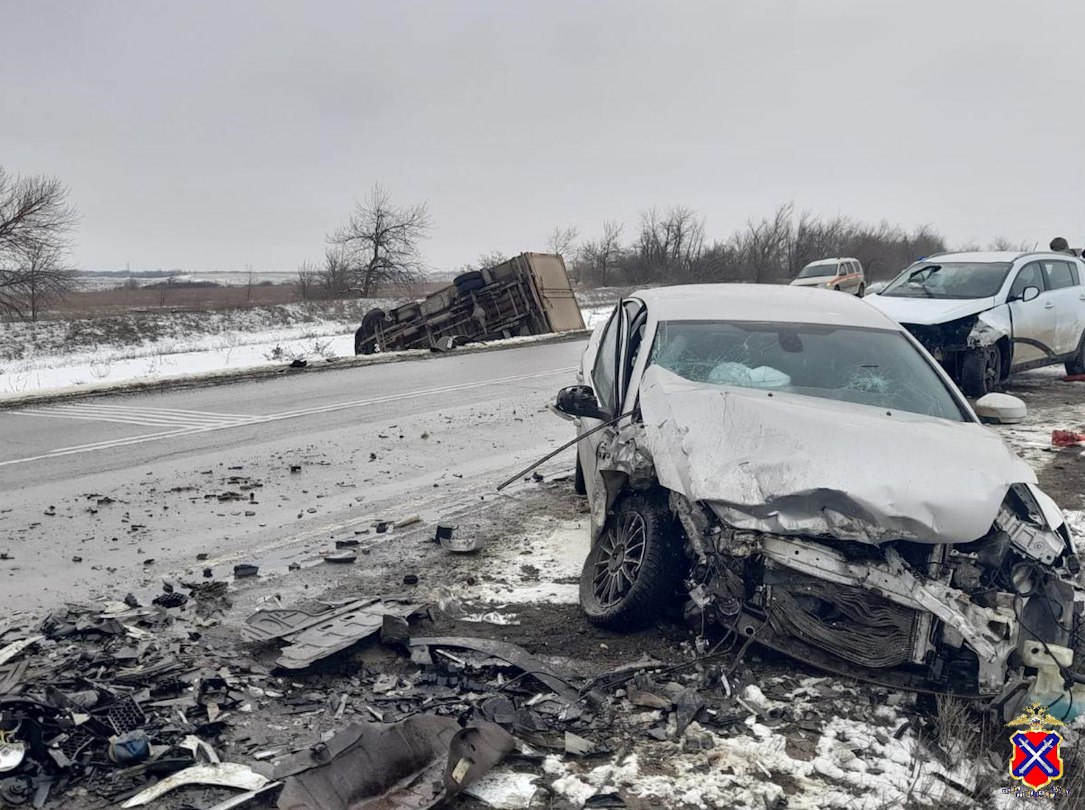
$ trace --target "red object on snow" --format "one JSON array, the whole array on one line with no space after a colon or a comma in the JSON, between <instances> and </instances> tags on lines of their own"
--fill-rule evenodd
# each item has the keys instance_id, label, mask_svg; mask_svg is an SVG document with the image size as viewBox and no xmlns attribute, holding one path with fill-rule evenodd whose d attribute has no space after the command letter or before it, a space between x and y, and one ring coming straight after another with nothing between
<instances>
[{"instance_id":1,"label":"red object on snow","mask_svg":"<svg viewBox=\"0 0 1085 810\"><path fill-rule=\"evenodd\" d=\"M1059 447L1065 447L1085 444L1085 434L1062 430L1053 430L1052 435L1052 445Z\"/></svg>"},{"instance_id":2,"label":"red object on snow","mask_svg":"<svg viewBox=\"0 0 1085 810\"><path fill-rule=\"evenodd\" d=\"M1072 375L1067 375L1062 378L1062 381L1069 382L1085 382L1085 374L1074 374Z\"/></svg>"}]
</instances>

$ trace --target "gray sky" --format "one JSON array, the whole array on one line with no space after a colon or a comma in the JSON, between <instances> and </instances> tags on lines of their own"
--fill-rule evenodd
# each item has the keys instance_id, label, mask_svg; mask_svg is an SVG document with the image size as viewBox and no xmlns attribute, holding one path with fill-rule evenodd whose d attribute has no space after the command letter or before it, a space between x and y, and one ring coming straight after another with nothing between
<instances>
[{"instance_id":1,"label":"gray sky","mask_svg":"<svg viewBox=\"0 0 1085 810\"><path fill-rule=\"evenodd\" d=\"M797 208L912 226L930 222L956 243L1000 236L1044 243L1059 233L1076 245L1085 241L1085 3L1075 0L878 0L675 2L554 0L542 1L350 2L343 0L72 2L0 0L0 162L9 172L54 175L67 182L82 216L75 257L86 268L148 268L292 270L301 260L321 258L325 234L344 221L354 201L379 180L399 203L428 201L436 228L424 249L431 265L449 269L487 251L542 250L554 225L576 225L585 237L597 234L605 217L626 221L627 235L648 206L689 205L705 215L710 240L790 199Z\"/></svg>"}]
</instances>

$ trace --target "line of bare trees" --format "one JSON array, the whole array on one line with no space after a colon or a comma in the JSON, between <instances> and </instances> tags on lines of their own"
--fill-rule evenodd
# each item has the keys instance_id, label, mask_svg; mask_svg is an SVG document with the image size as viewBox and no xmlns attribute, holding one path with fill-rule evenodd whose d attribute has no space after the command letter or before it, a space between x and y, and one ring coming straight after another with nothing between
<instances>
[{"instance_id":1,"label":"line of bare trees","mask_svg":"<svg viewBox=\"0 0 1085 810\"><path fill-rule=\"evenodd\" d=\"M642 213L636 230L628 234L622 222L605 220L600 235L580 241L577 227L555 227L546 239L546 250L563 255L576 281L585 285L596 286L707 282L780 282L792 279L809 261L841 255L860 259L870 282L889 278L916 259L946 249L944 237L927 224L910 230L883 221L873 224L843 216L823 217L798 211L789 203L778 206L771 215L750 221L724 239L708 240L704 218L690 207L652 208ZM403 289L425 279L419 246L432 227L427 205L395 205L383 187L375 185L366 199L357 203L346 225L329 235L323 265L307 263L300 266L295 284L302 298L368 297L391 288ZM460 272L494 266L507 258L493 250L460 268ZM1014 249L1007 239L997 239L991 249Z\"/></svg>"},{"instance_id":2,"label":"line of bare trees","mask_svg":"<svg viewBox=\"0 0 1085 810\"><path fill-rule=\"evenodd\" d=\"M927 225L909 231L886 222L870 224L842 216L822 218L806 212L796 213L791 204L783 204L769 216L747 222L746 226L722 240L707 242L704 219L689 207L677 206L662 210L654 208L642 213L638 228L631 240L623 242L623 224L611 220L604 223L601 236L581 242L574 251L565 254L575 277L582 283L594 286L625 284L713 282L778 282L792 279L805 264L817 259L842 255L860 259L870 280L888 279L917 258L947 249L943 236Z\"/></svg>"},{"instance_id":3,"label":"line of bare trees","mask_svg":"<svg viewBox=\"0 0 1085 810\"><path fill-rule=\"evenodd\" d=\"M68 201L68 190L58 179L41 176L13 176L0 167L0 317L36 320L44 307L74 289L76 272L68 263L70 235L77 221L77 214Z\"/></svg>"},{"instance_id":4,"label":"line of bare trees","mask_svg":"<svg viewBox=\"0 0 1085 810\"><path fill-rule=\"evenodd\" d=\"M373 186L367 198L357 202L346 224L327 236L328 245L321 267L307 261L299 267L294 286L302 299L339 298L352 294L367 298L387 289L406 289L425 279L425 268L420 249L420 242L430 234L431 220L426 203L405 206L395 204L386 190L379 184Z\"/></svg>"}]
</instances>

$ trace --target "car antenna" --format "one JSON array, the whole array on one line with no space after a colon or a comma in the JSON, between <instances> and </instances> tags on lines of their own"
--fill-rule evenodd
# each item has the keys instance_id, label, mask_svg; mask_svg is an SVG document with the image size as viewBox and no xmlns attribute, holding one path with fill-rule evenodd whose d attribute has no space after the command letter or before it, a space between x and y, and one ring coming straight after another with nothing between
<instances>
[{"instance_id":1,"label":"car antenna","mask_svg":"<svg viewBox=\"0 0 1085 810\"><path fill-rule=\"evenodd\" d=\"M574 445L584 438L614 424L624 418L630 416L635 412L631 411L615 417L577 436L572 440L564 444L524 469L518 472L497 486L495 490L500 491L522 476L535 469L569 447Z\"/></svg>"}]
</instances>

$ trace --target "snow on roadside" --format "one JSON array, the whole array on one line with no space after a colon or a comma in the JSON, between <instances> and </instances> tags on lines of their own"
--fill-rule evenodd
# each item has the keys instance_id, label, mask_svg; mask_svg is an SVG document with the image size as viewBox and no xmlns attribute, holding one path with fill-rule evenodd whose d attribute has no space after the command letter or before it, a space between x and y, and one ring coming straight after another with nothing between
<instances>
[{"instance_id":1,"label":"snow on roadside","mask_svg":"<svg viewBox=\"0 0 1085 810\"><path fill-rule=\"evenodd\" d=\"M353 335L358 325L351 306L330 311L323 318L305 314L302 308L286 306L269 315L265 308L207 313L161 313L159 323L115 318L102 334L84 334L97 328L98 321L85 321L0 324L0 335L19 359L0 360L0 401L35 393L179 377L204 375L226 371L241 371L280 365L299 358L310 362L354 355ZM583 309L584 321L592 328L607 317L613 306L599 306ZM109 338L110 332L143 331L158 336L136 341ZM269 328L261 322L271 317L289 322L294 317L300 322ZM58 349L74 331L81 337L71 342L84 348ZM366 307L389 302L362 302ZM528 337L508 342L531 341Z\"/></svg>"},{"instance_id":2,"label":"snow on roadside","mask_svg":"<svg viewBox=\"0 0 1085 810\"><path fill-rule=\"evenodd\" d=\"M722 733L692 722L679 739L671 716L667 741L655 742L644 736L629 755L608 764L562 760L553 755L544 762L550 790L580 805L595 794L616 791L672 808L762 808L786 806L791 810L816 810L820 808L882 808L966 798L946 781L971 789L975 788L976 763L964 762L951 766L937 761L923 746L898 707L879 706L872 710L857 693L852 699L818 700L820 718L806 717L804 728L820 727L820 732L804 732L805 740L792 731L778 732L779 718L769 721L767 709L747 716L740 725ZM793 720L800 715L791 707L780 704ZM649 712L645 722L654 724L656 712Z\"/></svg>"}]
</instances>

